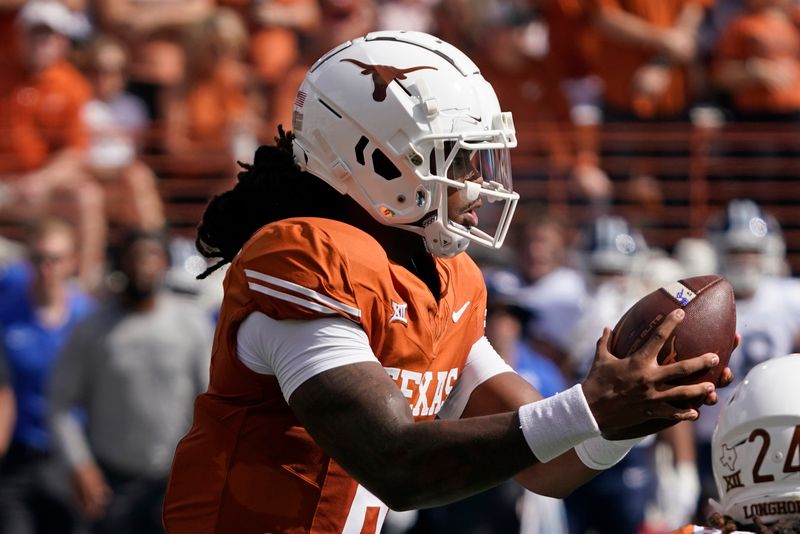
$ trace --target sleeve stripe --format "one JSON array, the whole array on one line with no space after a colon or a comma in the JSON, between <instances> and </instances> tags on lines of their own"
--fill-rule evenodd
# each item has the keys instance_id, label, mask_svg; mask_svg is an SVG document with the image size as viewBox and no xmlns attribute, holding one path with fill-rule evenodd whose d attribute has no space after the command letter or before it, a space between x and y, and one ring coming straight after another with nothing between
<instances>
[{"instance_id":1,"label":"sleeve stripe","mask_svg":"<svg viewBox=\"0 0 800 534\"><path fill-rule=\"evenodd\" d=\"M286 289L296 292L328 307L350 315L360 319L361 315L361 310L343 303L314 291L303 286L249 269L245 269L246 276L253 279L265 282Z\"/></svg>"},{"instance_id":2,"label":"sleeve stripe","mask_svg":"<svg viewBox=\"0 0 800 534\"><path fill-rule=\"evenodd\" d=\"M330 308L285 293L279 292L264 286L262 286L253 282L248 283L249 288L255 291L301 306L326 315L338 315L338 312Z\"/></svg>"}]
</instances>

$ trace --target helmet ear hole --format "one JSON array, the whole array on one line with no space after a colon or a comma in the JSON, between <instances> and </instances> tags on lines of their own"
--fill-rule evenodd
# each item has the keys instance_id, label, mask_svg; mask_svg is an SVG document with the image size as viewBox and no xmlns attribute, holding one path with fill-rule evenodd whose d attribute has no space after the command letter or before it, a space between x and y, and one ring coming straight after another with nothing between
<instances>
[{"instance_id":1,"label":"helmet ear hole","mask_svg":"<svg viewBox=\"0 0 800 534\"><path fill-rule=\"evenodd\" d=\"M376 149L372 154L373 169L375 173L387 180L392 180L400 177L403 174L384 153L380 149Z\"/></svg>"}]
</instances>

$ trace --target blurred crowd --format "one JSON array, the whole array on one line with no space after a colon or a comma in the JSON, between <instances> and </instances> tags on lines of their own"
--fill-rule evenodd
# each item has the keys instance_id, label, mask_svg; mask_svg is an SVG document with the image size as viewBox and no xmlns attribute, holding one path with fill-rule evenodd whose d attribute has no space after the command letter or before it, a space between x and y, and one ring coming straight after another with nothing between
<instances>
[{"instance_id":1,"label":"blurred crowd","mask_svg":"<svg viewBox=\"0 0 800 534\"><path fill-rule=\"evenodd\" d=\"M762 360L792 352L800 332L800 289L789 269L779 222L750 199L735 200L708 221L706 237L681 239L666 251L646 242L635 221L611 214L620 179L602 167L609 150L598 139L604 126L639 124L654 131L675 120L706 127L725 122L793 124L800 115L800 7L790 0L221 0L0 0L0 218L9 232L0 241L0 533L160 532L160 501L175 444L188 427L194 396L205 388L215 314L221 295L219 276L198 284L193 278L207 266L188 240L171 233L160 173L213 178L220 184L192 194L204 198L228 186L238 161L249 162L257 145L273 140L278 123L290 127L295 93L311 62L333 46L376 29L402 29L432 32L469 53L495 88L504 108L513 111L521 145L541 146L576 198L594 208L584 228L543 206L523 202L515 219L512 243L494 257L471 250L486 272L490 306L486 332L499 352L544 394L552 394L582 379L603 326L613 326L627 307L646 293L682 277L721 272L735 285L742 342L732 360L738 377ZM706 408L698 425L677 425L642 443L623 462L562 502L524 493L511 483L454 506L389 517L386 532L659 533L693 519L702 525L706 498L715 494L708 454L716 411ZM624 177L632 197L644 204L658 202L663 193L648 167L647 146L626 141L615 153L641 156ZM775 154L768 137L750 152Z\"/></svg>"}]
</instances>

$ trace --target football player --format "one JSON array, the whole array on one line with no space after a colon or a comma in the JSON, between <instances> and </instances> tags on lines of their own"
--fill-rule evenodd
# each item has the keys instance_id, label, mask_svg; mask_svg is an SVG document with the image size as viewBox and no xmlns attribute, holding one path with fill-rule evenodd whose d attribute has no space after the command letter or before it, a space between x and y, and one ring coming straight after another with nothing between
<instances>
[{"instance_id":1,"label":"football player","mask_svg":"<svg viewBox=\"0 0 800 534\"><path fill-rule=\"evenodd\" d=\"M605 325L615 324L630 306L647 293L644 289L637 273L637 266L647 254L648 247L643 237L622 217L614 215L600 215L584 227L578 240L579 257L589 294L582 304L582 312L576 327L571 332L570 358L576 377L584 377L592 363L595 350L597 332Z\"/></svg>"},{"instance_id":2,"label":"football player","mask_svg":"<svg viewBox=\"0 0 800 534\"><path fill-rule=\"evenodd\" d=\"M721 216L710 221L709 238L717 252L720 272L732 285L736 301L737 329L741 337L741 343L731 357L730 364L738 381L757 365L775 357L800 350L800 283L795 279L775 275L774 265L786 259L782 254L776 258L773 252L782 248L783 241L777 221L750 199L737 199L730 202ZM733 391L733 387L719 393L721 403L705 411L695 427L698 447L697 455L706 496L713 496L715 492L709 455L714 427L722 406ZM706 511L701 511L700 517L705 517ZM705 497L700 504L705 505Z\"/></svg>"},{"instance_id":3,"label":"football player","mask_svg":"<svg viewBox=\"0 0 800 534\"><path fill-rule=\"evenodd\" d=\"M729 401L723 407L714 432L710 457L713 467L714 480L720 497L718 502L711 503L715 511L709 518L709 527L690 525L677 530L674 534L706 534L740 532L755 532L765 534L787 534L800 532L800 391L796 384L800 371L800 354L794 354L773 358L754 367L734 389Z\"/></svg>"},{"instance_id":4,"label":"football player","mask_svg":"<svg viewBox=\"0 0 800 534\"><path fill-rule=\"evenodd\" d=\"M663 340L682 319L681 310L669 315L645 347L630 358L618 359L607 352L610 329L603 330L593 368L583 383L545 399L506 365L483 336L487 292L479 269L463 251L472 243L500 248L518 199L511 182L509 150L517 144L511 113L501 111L493 90L467 56L438 38L423 33L386 31L345 42L316 61L303 81L294 103L293 135L280 131L276 146L261 146L233 189L211 200L197 233L200 252L230 263L213 349L209 390L196 401L193 425L176 450L163 516L169 533L250 532L378 532L388 507L403 510L448 503L516 476L529 490L560 497L623 457L632 443L605 441L601 432L626 427L654 418L695 420L698 411L674 407L674 400L717 401L713 383L670 387L670 380L717 365L713 353L661 367L654 360Z\"/></svg>"}]
</instances>

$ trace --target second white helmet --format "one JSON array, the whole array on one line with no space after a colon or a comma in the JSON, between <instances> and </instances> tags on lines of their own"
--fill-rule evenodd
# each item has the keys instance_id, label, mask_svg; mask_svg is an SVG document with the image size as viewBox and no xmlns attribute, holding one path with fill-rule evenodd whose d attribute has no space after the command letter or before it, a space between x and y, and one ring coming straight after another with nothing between
<instances>
[{"instance_id":1,"label":"second white helmet","mask_svg":"<svg viewBox=\"0 0 800 534\"><path fill-rule=\"evenodd\" d=\"M719 495L721 512L744 525L753 525L755 516L767 524L781 520L797 520L800 525L800 389L797 384L800 373L800 353L766 360L752 369L738 386L720 414L712 440L712 466Z\"/></svg>"}]
</instances>

